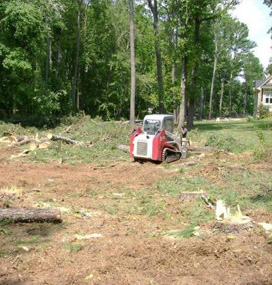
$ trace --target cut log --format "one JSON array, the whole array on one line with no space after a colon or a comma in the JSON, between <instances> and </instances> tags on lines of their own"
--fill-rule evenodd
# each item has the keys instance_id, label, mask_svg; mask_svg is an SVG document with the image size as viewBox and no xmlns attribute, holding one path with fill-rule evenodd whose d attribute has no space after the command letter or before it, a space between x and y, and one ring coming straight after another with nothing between
<instances>
[{"instance_id":1,"label":"cut log","mask_svg":"<svg viewBox=\"0 0 272 285\"><path fill-rule=\"evenodd\" d=\"M49 140L58 141L58 140L63 141L66 143L76 145L84 145L84 143L79 141L74 140L63 136L55 135L50 133L50 134L47 135L47 137Z\"/></svg>"},{"instance_id":2,"label":"cut log","mask_svg":"<svg viewBox=\"0 0 272 285\"><path fill-rule=\"evenodd\" d=\"M202 191L194 192L190 192L184 191L186 192L180 192L179 195L179 200L181 200L181 202L189 201L203 196L204 195L206 195L206 193Z\"/></svg>"},{"instance_id":3,"label":"cut log","mask_svg":"<svg viewBox=\"0 0 272 285\"><path fill-rule=\"evenodd\" d=\"M6 209L0 209L0 221L7 220L11 220L15 222L62 222L60 210L44 209L35 209L10 208Z\"/></svg>"},{"instance_id":4,"label":"cut log","mask_svg":"<svg viewBox=\"0 0 272 285\"><path fill-rule=\"evenodd\" d=\"M38 148L41 149L45 149L49 148L50 144L49 142L43 142L39 144Z\"/></svg>"},{"instance_id":5,"label":"cut log","mask_svg":"<svg viewBox=\"0 0 272 285\"><path fill-rule=\"evenodd\" d=\"M129 146L125 145L119 145L118 144L117 149L121 150L125 152L129 152Z\"/></svg>"},{"instance_id":6,"label":"cut log","mask_svg":"<svg viewBox=\"0 0 272 285\"><path fill-rule=\"evenodd\" d=\"M21 146L29 143L33 141L33 139L25 138L24 139L15 143L14 145L19 146Z\"/></svg>"},{"instance_id":7,"label":"cut log","mask_svg":"<svg viewBox=\"0 0 272 285\"><path fill-rule=\"evenodd\" d=\"M27 149L25 150L20 153L16 155L11 155L10 159L16 159L14 158L24 157L28 155L31 151L32 150Z\"/></svg>"},{"instance_id":8,"label":"cut log","mask_svg":"<svg viewBox=\"0 0 272 285\"><path fill-rule=\"evenodd\" d=\"M14 200L19 196L15 193L11 193L5 192L0 191L0 198L1 200L3 199L7 199L5 198L9 199Z\"/></svg>"}]
</instances>

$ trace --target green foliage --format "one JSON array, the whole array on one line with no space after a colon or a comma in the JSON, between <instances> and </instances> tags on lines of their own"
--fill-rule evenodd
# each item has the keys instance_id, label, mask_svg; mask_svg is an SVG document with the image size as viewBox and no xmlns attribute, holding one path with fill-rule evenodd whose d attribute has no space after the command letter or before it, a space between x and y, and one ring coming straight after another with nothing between
<instances>
[{"instance_id":1,"label":"green foliage","mask_svg":"<svg viewBox=\"0 0 272 285\"><path fill-rule=\"evenodd\" d=\"M272 157L272 148L271 144L266 141L263 131L259 129L256 129L256 133L258 137L259 141L259 144L255 146L253 154L255 161L269 161Z\"/></svg>"},{"instance_id":2,"label":"green foliage","mask_svg":"<svg viewBox=\"0 0 272 285\"><path fill-rule=\"evenodd\" d=\"M237 141L234 137L230 135L214 134L209 136L206 142L206 146L210 146L214 147L219 150L224 150L228 151L235 152L241 148L242 148L242 144Z\"/></svg>"},{"instance_id":3,"label":"green foliage","mask_svg":"<svg viewBox=\"0 0 272 285\"><path fill-rule=\"evenodd\" d=\"M93 117L99 116L106 120L129 118L130 74L129 17L127 1L96 1L38 0L13 0L0 2L0 118L43 117L44 121L53 116L68 116L82 110ZM152 15L146 5L139 2L135 3L135 21L136 82L136 116L142 118L150 107L158 110L158 92L155 44L159 44L162 57L162 67L164 86L164 99L165 113L171 113L180 106L181 66L181 59L186 59L187 77L186 81L188 97L193 102L205 102L202 110L200 104L195 104L198 115L207 114L207 103L209 98L205 95L205 101L199 96L209 93L214 57L214 31L220 38L218 73L215 84L215 94L214 109L217 114L222 77L229 82L224 89L223 111L227 111L226 94L232 93L233 110L237 113L250 114L253 110L252 81L257 78L261 78L262 74L259 63L250 51L254 44L247 39L248 31L246 26L231 18L227 12L234 4L232 0L218 1L184 1L170 2L164 1L158 6L159 34L155 38ZM243 68L246 82L242 84L234 79ZM72 100L72 87L77 78L76 95L77 107ZM80 39L78 61L76 61L77 39ZM77 20L80 13L79 31ZM246 94L247 104L244 103ZM234 50L236 54L233 59Z\"/></svg>"},{"instance_id":4,"label":"green foliage","mask_svg":"<svg viewBox=\"0 0 272 285\"><path fill-rule=\"evenodd\" d=\"M261 104L260 104L258 108L258 109L259 118L262 119L267 118L269 115L269 107L265 105Z\"/></svg>"},{"instance_id":5,"label":"green foliage","mask_svg":"<svg viewBox=\"0 0 272 285\"><path fill-rule=\"evenodd\" d=\"M71 243L69 242L64 244L64 249L69 252L72 253L76 253L81 250L82 250L83 246L82 248L82 245L74 243Z\"/></svg>"}]
</instances>

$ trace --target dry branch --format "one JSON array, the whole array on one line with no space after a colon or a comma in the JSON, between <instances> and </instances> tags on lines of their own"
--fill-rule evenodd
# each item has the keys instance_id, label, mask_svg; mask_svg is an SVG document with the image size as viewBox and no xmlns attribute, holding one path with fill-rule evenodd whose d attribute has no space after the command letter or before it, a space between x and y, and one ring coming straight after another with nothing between
<instances>
[{"instance_id":1,"label":"dry branch","mask_svg":"<svg viewBox=\"0 0 272 285\"><path fill-rule=\"evenodd\" d=\"M7 220L12 220L15 222L62 222L60 210L44 209L17 209L10 208L6 209L0 209L0 221Z\"/></svg>"},{"instance_id":2,"label":"dry branch","mask_svg":"<svg viewBox=\"0 0 272 285\"><path fill-rule=\"evenodd\" d=\"M180 192L178 198L179 196L179 200L183 201L181 202L189 201L195 199L199 197L202 197L202 195L206 195L206 193L202 191L194 192L190 192L184 191L186 192Z\"/></svg>"},{"instance_id":3,"label":"dry branch","mask_svg":"<svg viewBox=\"0 0 272 285\"><path fill-rule=\"evenodd\" d=\"M117 149L121 150L125 152L129 152L129 146L125 145L119 145L118 144Z\"/></svg>"},{"instance_id":4,"label":"dry branch","mask_svg":"<svg viewBox=\"0 0 272 285\"><path fill-rule=\"evenodd\" d=\"M29 143L33 141L33 139L25 138L24 139L15 143L14 145L19 146L21 146L25 144Z\"/></svg>"},{"instance_id":5,"label":"dry branch","mask_svg":"<svg viewBox=\"0 0 272 285\"><path fill-rule=\"evenodd\" d=\"M5 192L0 191L0 198L1 200L5 198L13 200L14 200L19 196L15 193L11 193Z\"/></svg>"},{"instance_id":6,"label":"dry branch","mask_svg":"<svg viewBox=\"0 0 272 285\"><path fill-rule=\"evenodd\" d=\"M50 134L47 135L47 138L50 140L57 141L59 140L69 144L78 145L84 145L84 143L79 141L74 140L67 137L62 136L58 135L55 135L50 133Z\"/></svg>"}]
</instances>

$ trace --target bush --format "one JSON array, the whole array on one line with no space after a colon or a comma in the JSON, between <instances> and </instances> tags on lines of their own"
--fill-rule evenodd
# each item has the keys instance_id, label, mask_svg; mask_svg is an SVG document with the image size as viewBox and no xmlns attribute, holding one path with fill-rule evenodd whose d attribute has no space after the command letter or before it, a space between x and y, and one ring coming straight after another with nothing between
<instances>
[{"instance_id":1,"label":"bush","mask_svg":"<svg viewBox=\"0 0 272 285\"><path fill-rule=\"evenodd\" d=\"M254 148L253 156L256 162L257 161L268 161L271 159L272 155L272 148L271 144L266 141L263 133L261 130L257 129L256 132L259 140L259 144Z\"/></svg>"},{"instance_id":2,"label":"bush","mask_svg":"<svg viewBox=\"0 0 272 285\"><path fill-rule=\"evenodd\" d=\"M218 135L212 134L214 135L209 136L207 140L205 145L214 147L217 149L219 149L229 151L235 151L235 148L240 145L239 144L236 139L234 139L231 135L227 135L227 136L220 134L216 134Z\"/></svg>"},{"instance_id":3,"label":"bush","mask_svg":"<svg viewBox=\"0 0 272 285\"><path fill-rule=\"evenodd\" d=\"M270 114L269 109L269 107L262 104L260 104L258 108L258 110L259 118L261 119L269 117L269 112Z\"/></svg>"}]
</instances>

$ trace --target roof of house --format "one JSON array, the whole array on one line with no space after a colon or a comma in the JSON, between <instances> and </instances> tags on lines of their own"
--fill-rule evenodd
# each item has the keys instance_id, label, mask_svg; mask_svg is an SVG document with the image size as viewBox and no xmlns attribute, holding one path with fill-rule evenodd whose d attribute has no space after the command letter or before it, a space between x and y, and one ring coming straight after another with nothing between
<instances>
[{"instance_id":1,"label":"roof of house","mask_svg":"<svg viewBox=\"0 0 272 285\"><path fill-rule=\"evenodd\" d=\"M271 79L272 81L272 75L269 76L265 79L256 80L255 83L255 88L258 89L262 88L263 87L268 87L267 84ZM269 83L269 87L271 86Z\"/></svg>"}]
</instances>

